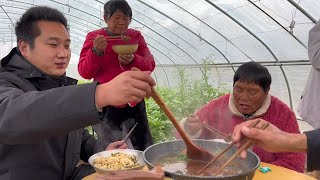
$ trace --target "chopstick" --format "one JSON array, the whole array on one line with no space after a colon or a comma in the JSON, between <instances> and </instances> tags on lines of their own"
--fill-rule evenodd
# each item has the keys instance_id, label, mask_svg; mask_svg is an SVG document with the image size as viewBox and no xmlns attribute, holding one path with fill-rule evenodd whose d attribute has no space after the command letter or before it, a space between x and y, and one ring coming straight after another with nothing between
<instances>
[{"instance_id":1,"label":"chopstick","mask_svg":"<svg viewBox=\"0 0 320 180\"><path fill-rule=\"evenodd\" d=\"M218 169L215 173L215 175L219 174L222 170L234 160L241 152L242 151L249 148L253 143L256 140L252 139L246 138L248 139L246 143L237 150L235 154L231 157L230 158L227 162L220 167L220 169ZM266 129L269 125L269 123L265 123L267 124L263 124L259 129L263 129L262 130Z\"/></svg>"},{"instance_id":2,"label":"chopstick","mask_svg":"<svg viewBox=\"0 0 320 180\"><path fill-rule=\"evenodd\" d=\"M122 143L117 147L121 147L132 133L135 128L138 124L138 122L135 123L135 124L128 133L122 141L124 142Z\"/></svg>"},{"instance_id":3,"label":"chopstick","mask_svg":"<svg viewBox=\"0 0 320 180\"><path fill-rule=\"evenodd\" d=\"M103 37L107 40L121 40L126 41L131 39L131 37L130 36L122 35L120 36L105 36ZM96 39L94 38L89 39L93 41Z\"/></svg>"},{"instance_id":4,"label":"chopstick","mask_svg":"<svg viewBox=\"0 0 320 180\"><path fill-rule=\"evenodd\" d=\"M220 136L226 141L228 142L231 141L231 136L224 133L215 128L212 127L206 124L201 121L200 120L200 124L207 129L212 132Z\"/></svg>"},{"instance_id":5,"label":"chopstick","mask_svg":"<svg viewBox=\"0 0 320 180\"><path fill-rule=\"evenodd\" d=\"M125 142L131 134L135 128L138 124L138 122L135 123L135 124L128 133L122 141L124 141Z\"/></svg>"},{"instance_id":6,"label":"chopstick","mask_svg":"<svg viewBox=\"0 0 320 180\"><path fill-rule=\"evenodd\" d=\"M204 170L208 167L220 157L227 151L235 144L237 143L235 142L230 143L224 150L223 150L217 155L216 155L214 159L213 159L208 163L200 170L198 171L197 175L201 174ZM260 120L257 121L250 126L251 127L255 127L259 124Z\"/></svg>"}]
</instances>

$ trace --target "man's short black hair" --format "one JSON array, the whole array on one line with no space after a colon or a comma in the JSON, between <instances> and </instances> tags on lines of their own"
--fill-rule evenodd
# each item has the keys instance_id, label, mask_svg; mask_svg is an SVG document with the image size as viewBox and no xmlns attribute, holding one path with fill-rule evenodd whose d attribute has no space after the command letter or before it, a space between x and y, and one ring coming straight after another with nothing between
<instances>
[{"instance_id":1,"label":"man's short black hair","mask_svg":"<svg viewBox=\"0 0 320 180\"><path fill-rule=\"evenodd\" d=\"M104 16L108 19L113 15L116 10L119 10L126 15L130 17L131 20L132 18L132 11L130 5L124 0L111 0L107 2L106 2L104 6Z\"/></svg>"},{"instance_id":2,"label":"man's short black hair","mask_svg":"<svg viewBox=\"0 0 320 180\"><path fill-rule=\"evenodd\" d=\"M68 31L68 27L67 20L63 14L59 11L56 9L45 6L36 6L29 9L21 16L20 20L16 23L15 30L16 35L17 39L17 43L21 40L25 41L29 43L31 48L35 47L34 46L34 42L35 38L41 34L41 32L38 26L38 22L41 21L46 21L57 22L63 24Z\"/></svg>"},{"instance_id":3,"label":"man's short black hair","mask_svg":"<svg viewBox=\"0 0 320 180\"><path fill-rule=\"evenodd\" d=\"M271 83L272 79L270 74L267 68L261 65L260 63L256 62L248 62L243 64L236 70L233 81L233 85L238 81L248 83L253 83L260 86L266 93L270 88Z\"/></svg>"}]
</instances>

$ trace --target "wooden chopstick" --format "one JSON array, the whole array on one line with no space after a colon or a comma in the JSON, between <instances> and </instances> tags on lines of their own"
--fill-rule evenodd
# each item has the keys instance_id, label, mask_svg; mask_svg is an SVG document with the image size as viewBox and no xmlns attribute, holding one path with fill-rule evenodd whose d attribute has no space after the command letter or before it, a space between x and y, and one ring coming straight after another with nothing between
<instances>
[{"instance_id":1,"label":"wooden chopstick","mask_svg":"<svg viewBox=\"0 0 320 180\"><path fill-rule=\"evenodd\" d=\"M224 140L228 142L229 140L230 142L230 135L228 135L222 132L217 129L210 126L206 124L201 121L200 120L201 125L210 131L222 137Z\"/></svg>"},{"instance_id":2,"label":"wooden chopstick","mask_svg":"<svg viewBox=\"0 0 320 180\"><path fill-rule=\"evenodd\" d=\"M215 172L215 175L217 175L228 165L238 156L241 152L242 151L249 148L253 143L256 140L252 139L246 138L248 139L246 143L245 141L245 144L239 148L233 156L224 164ZM259 129L263 129L262 130L266 129L269 125L269 123L265 123L267 124L263 124Z\"/></svg>"},{"instance_id":3,"label":"wooden chopstick","mask_svg":"<svg viewBox=\"0 0 320 180\"><path fill-rule=\"evenodd\" d=\"M208 163L200 170L197 172L197 175L201 174L204 170L208 167L220 157L233 146L236 142L233 142L231 143L223 150L217 155L216 155L214 159L213 159ZM255 127L259 124L260 120L257 121L250 126L251 127Z\"/></svg>"},{"instance_id":4,"label":"wooden chopstick","mask_svg":"<svg viewBox=\"0 0 320 180\"><path fill-rule=\"evenodd\" d=\"M131 37L129 36L123 35L121 36L105 36L103 37L107 40L121 40L126 41L131 39ZM96 39L94 38L89 39L93 41Z\"/></svg>"}]
</instances>

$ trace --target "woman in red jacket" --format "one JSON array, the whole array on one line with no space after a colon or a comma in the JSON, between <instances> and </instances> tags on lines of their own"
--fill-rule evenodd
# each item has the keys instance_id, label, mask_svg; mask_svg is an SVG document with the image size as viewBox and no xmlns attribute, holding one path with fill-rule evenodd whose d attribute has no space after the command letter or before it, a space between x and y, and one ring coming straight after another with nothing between
<instances>
[{"instance_id":1,"label":"woman in red jacket","mask_svg":"<svg viewBox=\"0 0 320 180\"><path fill-rule=\"evenodd\" d=\"M283 131L291 133L300 133L295 114L287 105L275 97L268 94L269 93L271 82L271 76L267 68L256 62L248 62L240 66L235 73L233 83L233 93L225 95L213 100L201 108L193 115L181 121L180 124L192 138L198 138L211 139L216 138L216 134L212 133L203 127L199 121L201 121L221 131L226 134L231 134L235 126L249 119L262 118L273 124ZM253 147L253 151L260 157L261 161L284 167L300 172L304 172L305 160L305 155L301 153L270 153L258 147Z\"/></svg>"},{"instance_id":2,"label":"woman in red jacket","mask_svg":"<svg viewBox=\"0 0 320 180\"><path fill-rule=\"evenodd\" d=\"M108 26L88 33L81 52L78 66L78 70L81 76L87 79L93 79L101 83L108 82L124 71L129 71L132 67L136 67L143 71L153 71L155 67L155 63L152 55L151 54L143 37L139 31L132 29L127 29L132 19L132 11L128 3L124 0L109 0L104 6L104 19ZM94 126L94 129L103 144L108 144L117 140L121 140L135 123L138 122L138 124L127 142L128 146L132 143L134 149L144 150L147 147L154 143L149 128L146 112L145 103L146 102L142 101L137 104L124 105L119 107L108 107L107 112L105 115L107 119L101 123ZM134 54L126 55L117 54L112 50L112 46L117 44L139 44L138 49ZM128 40L108 40L104 37L115 36L120 36L118 35L129 37Z\"/></svg>"}]
</instances>

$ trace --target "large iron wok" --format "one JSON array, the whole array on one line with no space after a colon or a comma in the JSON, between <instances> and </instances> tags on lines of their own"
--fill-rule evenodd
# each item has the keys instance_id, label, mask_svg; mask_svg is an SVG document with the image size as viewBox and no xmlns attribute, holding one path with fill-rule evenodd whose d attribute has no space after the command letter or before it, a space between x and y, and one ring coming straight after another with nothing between
<instances>
[{"instance_id":1,"label":"large iron wok","mask_svg":"<svg viewBox=\"0 0 320 180\"><path fill-rule=\"evenodd\" d=\"M213 180L252 180L256 170L260 164L260 160L258 156L251 151L248 152L248 157L245 159L235 158L234 162L241 165L241 169L243 169L243 173L238 174L234 175L224 176L198 176L184 175L172 172L165 171L166 175L176 180L198 180L202 179ZM147 148L144 152L143 157L145 161L150 167L154 167L154 163L159 157L171 155L178 152L183 151L186 147L182 140L175 141L171 141L155 144ZM195 144L200 146L215 154L217 154L229 144L207 140L202 140L198 139L196 140L192 140ZM224 158L229 159L229 157L233 155L236 151L236 147L232 147L224 156Z\"/></svg>"}]
</instances>

